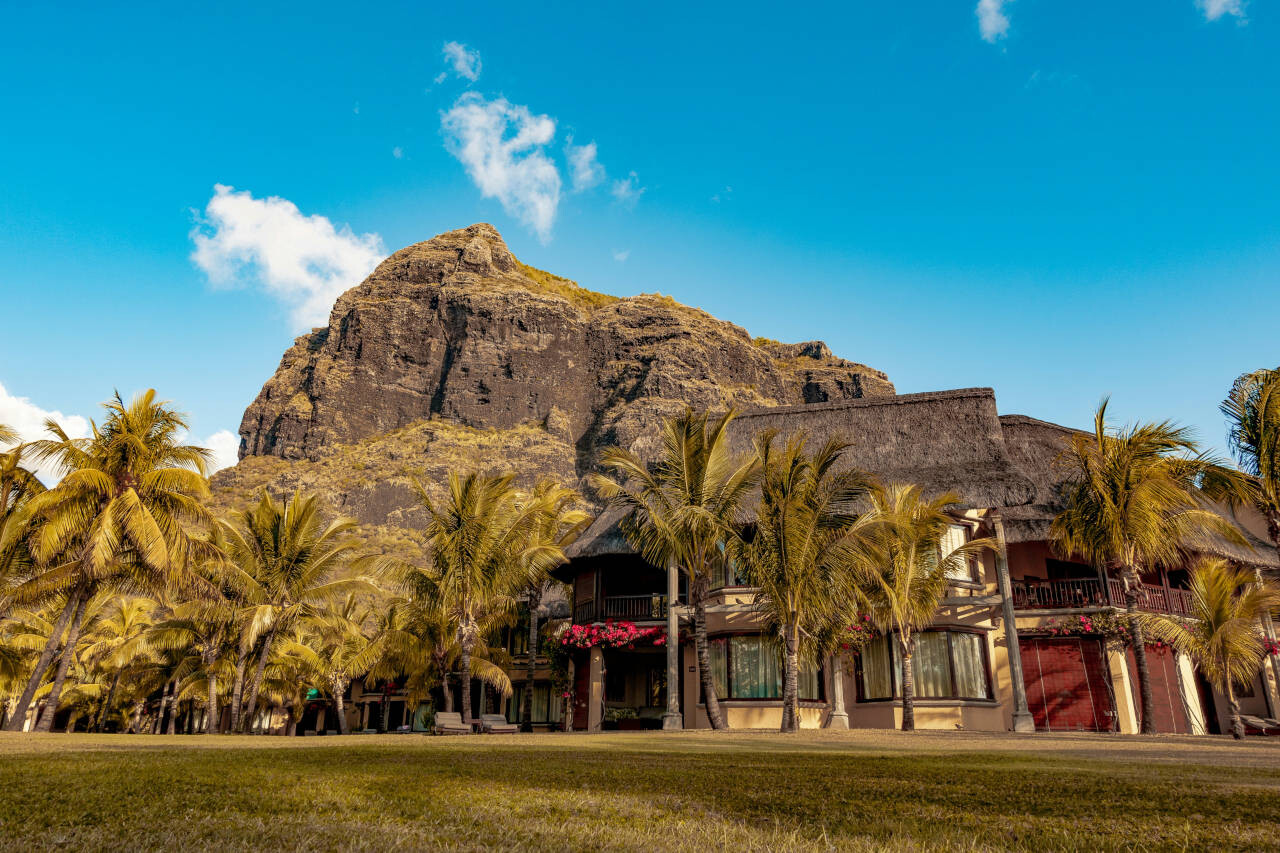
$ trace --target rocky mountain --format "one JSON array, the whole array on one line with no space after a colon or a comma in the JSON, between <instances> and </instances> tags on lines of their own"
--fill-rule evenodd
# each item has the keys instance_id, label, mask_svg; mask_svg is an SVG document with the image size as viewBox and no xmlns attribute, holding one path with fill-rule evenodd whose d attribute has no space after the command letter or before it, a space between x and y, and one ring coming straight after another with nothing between
<instances>
[{"instance_id":1,"label":"rocky mountain","mask_svg":"<svg viewBox=\"0 0 1280 853\"><path fill-rule=\"evenodd\" d=\"M658 294L619 298L581 288L574 282L521 264L491 225L477 224L400 250L385 260L363 283L337 298L328 326L299 337L245 413L241 426L240 464L215 476L215 491L228 506L261 485L278 491L298 485L323 490L335 508L371 524L413 528L408 475L437 482L448 468L459 465L514 471L529 479L548 475L574 485L594 466L602 447L617 444L645 453L652 450L660 419L690 404L700 408L753 407L825 401L894 393L884 373L834 356L823 342L786 344L750 337L744 329Z\"/></svg>"}]
</instances>

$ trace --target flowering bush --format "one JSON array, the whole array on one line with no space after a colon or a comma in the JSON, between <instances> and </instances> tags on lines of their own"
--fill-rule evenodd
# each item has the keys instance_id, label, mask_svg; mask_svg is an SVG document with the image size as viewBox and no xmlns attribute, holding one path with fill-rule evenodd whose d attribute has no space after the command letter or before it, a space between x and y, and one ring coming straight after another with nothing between
<instances>
[{"instance_id":1,"label":"flowering bush","mask_svg":"<svg viewBox=\"0 0 1280 853\"><path fill-rule=\"evenodd\" d=\"M1043 634L1051 636L1076 636L1080 635L1097 636L1115 640L1126 641L1129 635L1128 619L1126 615L1107 612L1101 612L1093 614L1084 614L1060 618L1050 618L1043 627L1026 631L1030 634Z\"/></svg>"},{"instance_id":2,"label":"flowering bush","mask_svg":"<svg viewBox=\"0 0 1280 853\"><path fill-rule=\"evenodd\" d=\"M1263 640L1263 644L1266 654L1274 656L1276 655L1280 655L1280 642L1265 638Z\"/></svg>"},{"instance_id":3,"label":"flowering bush","mask_svg":"<svg viewBox=\"0 0 1280 853\"><path fill-rule=\"evenodd\" d=\"M571 625L562 634L559 641L562 646L572 648L587 649L599 646L622 649L631 649L645 645L664 646L668 637L663 627L638 628L634 623L609 621L602 625Z\"/></svg>"},{"instance_id":4,"label":"flowering bush","mask_svg":"<svg viewBox=\"0 0 1280 853\"><path fill-rule=\"evenodd\" d=\"M839 645L843 652L857 653L873 640L879 638L883 634L872 621L870 614L863 614L843 629Z\"/></svg>"}]
</instances>

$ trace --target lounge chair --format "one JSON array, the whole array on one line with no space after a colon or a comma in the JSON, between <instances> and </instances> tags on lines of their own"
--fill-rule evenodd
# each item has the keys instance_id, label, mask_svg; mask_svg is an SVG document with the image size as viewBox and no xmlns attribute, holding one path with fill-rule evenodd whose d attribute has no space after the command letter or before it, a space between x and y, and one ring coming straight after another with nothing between
<instances>
[{"instance_id":1,"label":"lounge chair","mask_svg":"<svg viewBox=\"0 0 1280 853\"><path fill-rule=\"evenodd\" d=\"M512 734L519 731L518 725L509 723L503 715L497 714L482 714L480 720L480 727L483 732L493 734Z\"/></svg>"},{"instance_id":2,"label":"lounge chair","mask_svg":"<svg viewBox=\"0 0 1280 853\"><path fill-rule=\"evenodd\" d=\"M472 734L472 729L470 725L463 723L460 712L436 712L433 730L436 734Z\"/></svg>"},{"instance_id":3,"label":"lounge chair","mask_svg":"<svg viewBox=\"0 0 1280 853\"><path fill-rule=\"evenodd\" d=\"M1240 715L1245 728L1246 734L1268 736L1280 736L1280 721L1248 715Z\"/></svg>"}]
</instances>

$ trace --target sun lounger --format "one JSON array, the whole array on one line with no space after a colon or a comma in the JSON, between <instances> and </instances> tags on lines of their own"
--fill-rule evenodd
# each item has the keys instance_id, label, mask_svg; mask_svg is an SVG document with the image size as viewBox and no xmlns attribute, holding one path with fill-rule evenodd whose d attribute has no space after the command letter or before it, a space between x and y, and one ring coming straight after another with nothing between
<instances>
[{"instance_id":1,"label":"sun lounger","mask_svg":"<svg viewBox=\"0 0 1280 853\"><path fill-rule=\"evenodd\" d=\"M1269 736L1280 736L1280 723L1275 720L1261 718L1249 715L1242 715L1241 720L1243 723L1247 734Z\"/></svg>"},{"instance_id":2,"label":"sun lounger","mask_svg":"<svg viewBox=\"0 0 1280 853\"><path fill-rule=\"evenodd\" d=\"M515 733L519 731L518 725L509 723L503 715L495 714L485 714L481 716L480 722L481 730L486 733L495 734L508 734Z\"/></svg>"},{"instance_id":3,"label":"sun lounger","mask_svg":"<svg viewBox=\"0 0 1280 853\"><path fill-rule=\"evenodd\" d=\"M471 726L463 723L460 712L436 712L433 730L436 734L472 734Z\"/></svg>"}]
</instances>

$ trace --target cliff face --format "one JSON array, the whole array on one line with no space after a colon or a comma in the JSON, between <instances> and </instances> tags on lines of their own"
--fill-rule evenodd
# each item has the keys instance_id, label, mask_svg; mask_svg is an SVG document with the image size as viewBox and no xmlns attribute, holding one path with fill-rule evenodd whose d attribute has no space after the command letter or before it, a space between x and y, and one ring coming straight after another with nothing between
<instances>
[{"instance_id":1,"label":"cliff face","mask_svg":"<svg viewBox=\"0 0 1280 853\"><path fill-rule=\"evenodd\" d=\"M569 281L520 264L491 225L477 224L400 250L383 262L368 279L336 300L328 326L298 338L244 416L241 426L241 464L214 481L220 490L248 477L241 485L281 483L252 457L277 457L295 472L328 464L361 448L362 458L394 432L426 435L458 427L491 437L494 448L477 462L484 467L524 470L537 464L544 474L573 482L591 468L601 448L615 443L644 453L652 449L660 419L690 404L699 408L751 407L818 402L893 393L893 386L882 372L835 357L822 342L787 345L750 338L744 329L659 295L618 298L588 291ZM382 523L400 501L396 472L412 466L427 477L461 461L433 453L429 441L418 448L399 447L400 464L376 456L364 460L384 499L349 502L339 493L334 501L367 522ZM506 454L501 436L518 434L525 451ZM529 441L540 448L530 457Z\"/></svg>"}]
</instances>

